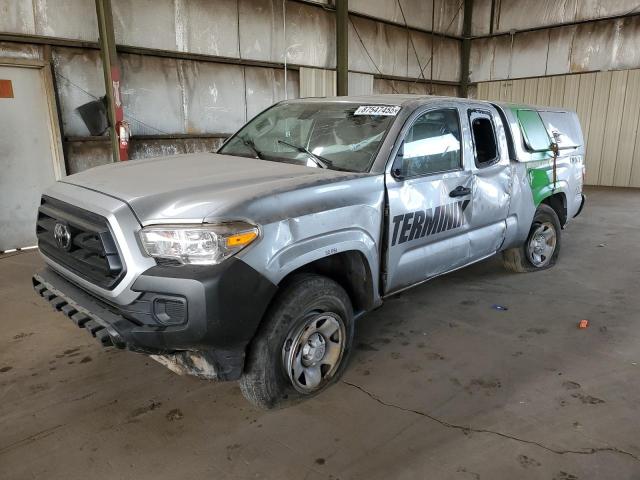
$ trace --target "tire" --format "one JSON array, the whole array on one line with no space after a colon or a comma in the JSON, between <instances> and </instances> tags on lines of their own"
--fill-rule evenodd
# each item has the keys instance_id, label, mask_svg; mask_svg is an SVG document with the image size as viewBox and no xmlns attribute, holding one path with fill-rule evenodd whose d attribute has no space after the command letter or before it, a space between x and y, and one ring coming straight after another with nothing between
<instances>
[{"instance_id":1,"label":"tire","mask_svg":"<svg viewBox=\"0 0 640 480\"><path fill-rule=\"evenodd\" d=\"M556 213L549 205L541 204L536 211L528 237L522 246L503 251L503 263L507 270L518 273L533 272L548 269L556 263L560 251L561 241L561 225Z\"/></svg>"},{"instance_id":2,"label":"tire","mask_svg":"<svg viewBox=\"0 0 640 480\"><path fill-rule=\"evenodd\" d=\"M259 408L270 409L299 401L317 394L336 381L342 374L348 361L353 341L354 325L351 301L343 288L331 279L316 274L299 274L288 281L267 312L259 330L249 348L244 373L240 380L240 388L246 399Z\"/></svg>"}]
</instances>

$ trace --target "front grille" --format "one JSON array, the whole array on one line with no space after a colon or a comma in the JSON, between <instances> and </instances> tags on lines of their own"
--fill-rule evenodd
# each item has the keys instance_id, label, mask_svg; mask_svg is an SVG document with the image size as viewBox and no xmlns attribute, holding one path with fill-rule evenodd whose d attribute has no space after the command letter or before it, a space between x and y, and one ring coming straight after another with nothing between
<instances>
[{"instance_id":1,"label":"front grille","mask_svg":"<svg viewBox=\"0 0 640 480\"><path fill-rule=\"evenodd\" d=\"M112 289L124 275L125 271L106 219L101 216L47 196L43 196L39 208L36 232L38 240L38 246L43 254L85 279L105 289ZM56 241L54 233L57 224L62 224L64 231L68 231L70 235L69 243Z\"/></svg>"}]
</instances>

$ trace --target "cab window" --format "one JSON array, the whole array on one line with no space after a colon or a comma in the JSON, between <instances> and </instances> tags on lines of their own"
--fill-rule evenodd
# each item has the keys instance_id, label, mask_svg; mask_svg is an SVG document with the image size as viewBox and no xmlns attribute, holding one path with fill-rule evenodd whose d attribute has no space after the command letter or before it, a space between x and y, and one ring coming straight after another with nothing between
<instances>
[{"instance_id":1,"label":"cab window","mask_svg":"<svg viewBox=\"0 0 640 480\"><path fill-rule=\"evenodd\" d=\"M475 153L475 162L477 167L482 168L495 164L499 159L499 154L493 121L490 114L482 111L472 110L469 114Z\"/></svg>"},{"instance_id":2,"label":"cab window","mask_svg":"<svg viewBox=\"0 0 640 480\"><path fill-rule=\"evenodd\" d=\"M268 161L283 162L337 170L360 172L369 171L381 144L400 107L392 105L378 105L364 106L358 103L336 102L295 101L275 105L260 114L244 126L219 149L217 153L261 159ZM389 113L381 114L375 110L386 109Z\"/></svg>"},{"instance_id":3,"label":"cab window","mask_svg":"<svg viewBox=\"0 0 640 480\"><path fill-rule=\"evenodd\" d=\"M427 112L417 118L407 133L404 140L401 153L402 163L402 176L407 177L418 176L460 169L462 164L461 159L460 124L457 109L442 109Z\"/></svg>"}]
</instances>

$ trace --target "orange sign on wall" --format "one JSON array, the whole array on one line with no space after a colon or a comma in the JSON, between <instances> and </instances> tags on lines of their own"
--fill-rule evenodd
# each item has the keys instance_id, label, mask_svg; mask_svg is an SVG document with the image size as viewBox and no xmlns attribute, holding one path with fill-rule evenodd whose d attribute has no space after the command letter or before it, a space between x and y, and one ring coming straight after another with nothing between
<instances>
[{"instance_id":1,"label":"orange sign on wall","mask_svg":"<svg viewBox=\"0 0 640 480\"><path fill-rule=\"evenodd\" d=\"M0 99L3 98L14 98L14 97L11 80L1 79L0 80Z\"/></svg>"}]
</instances>

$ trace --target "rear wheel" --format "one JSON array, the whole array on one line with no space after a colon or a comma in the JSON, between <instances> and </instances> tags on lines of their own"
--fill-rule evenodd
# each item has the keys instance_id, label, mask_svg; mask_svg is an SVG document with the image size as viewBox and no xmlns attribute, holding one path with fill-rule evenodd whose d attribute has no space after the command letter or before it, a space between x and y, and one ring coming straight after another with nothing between
<instances>
[{"instance_id":1,"label":"rear wheel","mask_svg":"<svg viewBox=\"0 0 640 480\"><path fill-rule=\"evenodd\" d=\"M353 314L350 300L344 289L331 279L313 274L301 274L291 279L271 306L255 339L250 346L244 373L240 381L241 392L250 402L261 408L272 408L287 402L293 402L317 394L339 378L345 367L350 353L353 340Z\"/></svg>"},{"instance_id":2,"label":"rear wheel","mask_svg":"<svg viewBox=\"0 0 640 480\"><path fill-rule=\"evenodd\" d=\"M560 252L561 228L557 214L551 207L545 204L541 204L536 211L528 237L522 246L503 251L503 263L508 270L520 273L546 269L554 265Z\"/></svg>"}]
</instances>

